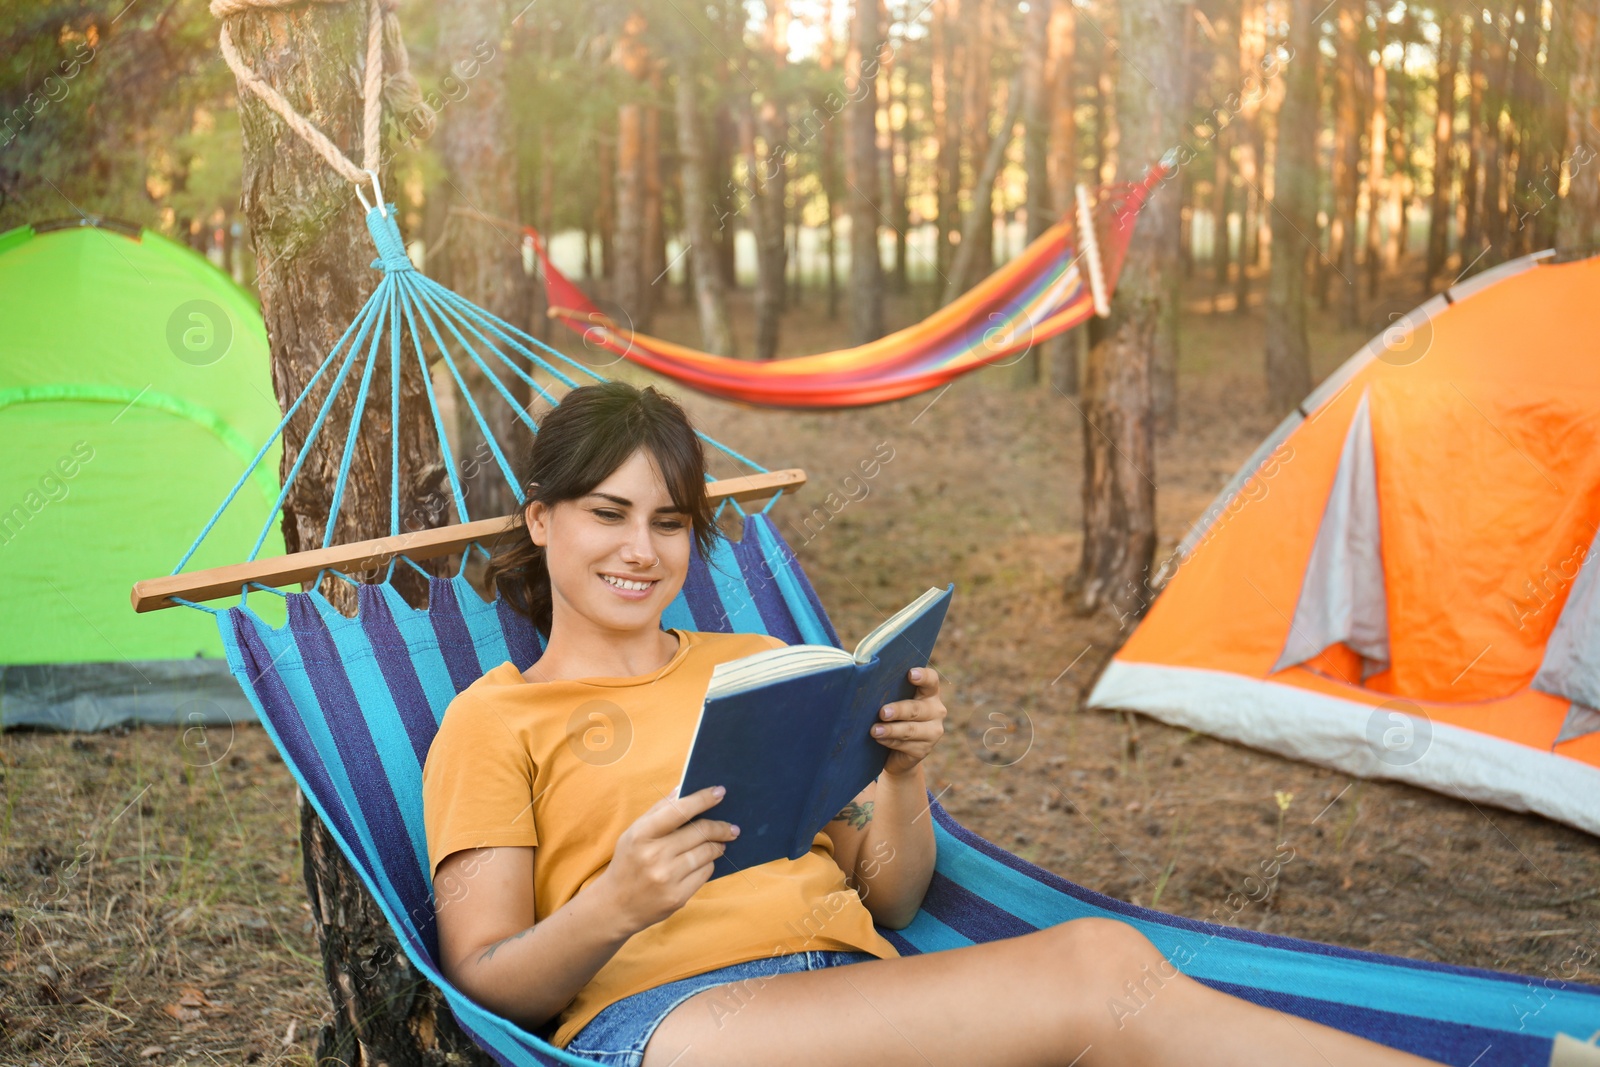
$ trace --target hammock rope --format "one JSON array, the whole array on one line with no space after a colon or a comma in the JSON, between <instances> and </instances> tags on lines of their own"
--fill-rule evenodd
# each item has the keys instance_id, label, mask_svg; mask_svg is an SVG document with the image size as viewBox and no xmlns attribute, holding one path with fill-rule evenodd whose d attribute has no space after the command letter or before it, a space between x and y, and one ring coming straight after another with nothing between
<instances>
[{"instance_id":1,"label":"hammock rope","mask_svg":"<svg viewBox=\"0 0 1600 1067\"><path fill-rule=\"evenodd\" d=\"M398 381L403 348L409 343L426 381L428 375L427 352L435 352L455 383L467 411L487 445L493 461L519 506L527 502L504 447L465 381L456 353L465 353L529 432L538 433L538 426L496 373L495 366L508 371L553 407L558 399L513 357L520 357L569 388L580 385L580 375L597 382L607 380L603 375L462 298L415 270L406 257L392 204L386 215L373 208L365 219L379 255L372 265L385 272L380 284L317 370L171 573L180 573L241 491L249 477L323 378L337 364L330 386L247 559L255 561L302 468L325 429L337 397L351 379L358 362L364 364L342 450L322 547L330 547L356 453L355 438L370 400L370 386L377 362L386 347L390 368L390 418L398 423ZM462 523L474 520L435 390L427 389L430 417L456 511ZM388 534L398 537L402 531L397 450L390 449L391 502ZM765 473L769 468L697 430L700 440L750 469ZM730 503L743 516L745 509L730 497L718 510ZM781 489L761 510L768 511L781 495Z\"/></svg>"},{"instance_id":2,"label":"hammock rope","mask_svg":"<svg viewBox=\"0 0 1600 1067\"><path fill-rule=\"evenodd\" d=\"M368 34L363 89L363 167L357 167L333 142L292 106L280 93L258 76L244 61L234 44L226 18L260 10L292 8L308 3L330 5L346 3L351 0L212 0L209 9L213 16L224 21L219 30L219 49L239 83L255 94L336 171L359 187L370 178L374 183L381 164L381 118L383 98L387 95L395 111L416 116L422 137L433 131L437 116L424 101L414 76L410 73L408 53L404 45L397 14L398 0L367 0ZM391 58L392 73L385 79L385 46Z\"/></svg>"}]
</instances>

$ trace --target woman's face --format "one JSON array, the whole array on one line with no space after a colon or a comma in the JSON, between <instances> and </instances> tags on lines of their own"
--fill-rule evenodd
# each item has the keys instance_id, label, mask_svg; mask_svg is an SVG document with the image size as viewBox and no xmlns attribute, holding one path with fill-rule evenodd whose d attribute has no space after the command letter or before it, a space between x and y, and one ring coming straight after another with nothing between
<instances>
[{"instance_id":1,"label":"woman's face","mask_svg":"<svg viewBox=\"0 0 1600 1067\"><path fill-rule=\"evenodd\" d=\"M693 537L689 516L677 509L649 451L641 448L586 496L549 507L534 501L527 510L529 534L534 543L545 546L552 591L554 629L564 613L577 613L601 629L623 631L660 628L661 612L677 597L686 577ZM618 586L617 578L633 588Z\"/></svg>"}]
</instances>

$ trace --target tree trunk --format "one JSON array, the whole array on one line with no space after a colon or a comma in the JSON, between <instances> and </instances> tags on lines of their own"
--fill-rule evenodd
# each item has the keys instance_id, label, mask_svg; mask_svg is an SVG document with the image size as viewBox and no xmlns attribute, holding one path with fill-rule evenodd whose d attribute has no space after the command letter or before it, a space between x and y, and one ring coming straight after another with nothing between
<instances>
[{"instance_id":1,"label":"tree trunk","mask_svg":"<svg viewBox=\"0 0 1600 1067\"><path fill-rule=\"evenodd\" d=\"M788 4L780 0L767 3L766 42L770 74L757 120L748 101L743 117L742 132L749 185L749 218L757 246L756 317L756 358L763 360L775 359L784 304L787 255L784 230L789 148L786 133L788 125L787 106L780 89L788 46ZM758 156L754 139L758 131L765 146Z\"/></svg>"},{"instance_id":2,"label":"tree trunk","mask_svg":"<svg viewBox=\"0 0 1600 1067\"><path fill-rule=\"evenodd\" d=\"M1075 46L1076 42L1075 10L1070 0L1057 0L1052 7L1049 26L1050 60L1048 79L1052 125L1049 155L1049 177L1052 205L1058 218L1073 210L1078 167L1077 149ZM1046 351L1055 355L1045 362L1057 365L1061 389L1070 396L1077 396L1079 389L1079 352L1086 330L1074 329L1048 343Z\"/></svg>"},{"instance_id":3,"label":"tree trunk","mask_svg":"<svg viewBox=\"0 0 1600 1067\"><path fill-rule=\"evenodd\" d=\"M880 13L884 18L883 31L886 47L882 50L875 88L875 94L879 111L877 197L883 212L881 220L890 232L891 261L884 267L886 293L898 293L898 276L901 268L900 245L903 229L897 220L895 165L896 143L894 116L895 91L893 83L898 44L895 40L895 19L892 0L881 0Z\"/></svg>"},{"instance_id":4,"label":"tree trunk","mask_svg":"<svg viewBox=\"0 0 1600 1067\"><path fill-rule=\"evenodd\" d=\"M1255 264L1259 245L1257 232L1261 224L1262 143L1258 114L1261 94L1241 91L1237 118L1230 126L1236 133L1240 228L1238 270L1235 282L1235 314L1248 315L1250 294L1249 267ZM1237 77L1241 86L1259 85L1260 69L1266 46L1266 13L1264 0L1243 0L1241 5Z\"/></svg>"},{"instance_id":5,"label":"tree trunk","mask_svg":"<svg viewBox=\"0 0 1600 1067\"><path fill-rule=\"evenodd\" d=\"M643 167L642 163L644 107L640 103L630 102L619 106L617 113L617 148L615 176L615 225L611 259L612 297L625 319L622 326L633 329L643 329L641 324L645 287L645 238Z\"/></svg>"},{"instance_id":6,"label":"tree trunk","mask_svg":"<svg viewBox=\"0 0 1600 1067\"><path fill-rule=\"evenodd\" d=\"M827 0L821 32L820 63L829 90L823 101L827 117L823 118L820 151L820 182L825 204L826 290L827 317L830 321L837 320L839 299L837 244L837 213L840 200L838 146L838 123L832 120L837 108L827 108L828 97L831 93L836 47L833 35L835 0ZM937 26L938 16L936 11L934 18Z\"/></svg>"},{"instance_id":7,"label":"tree trunk","mask_svg":"<svg viewBox=\"0 0 1600 1067\"><path fill-rule=\"evenodd\" d=\"M737 124L732 115L726 99L718 101L713 110L713 127L711 176L718 177L732 174L737 145ZM723 275L725 288L731 293L739 288L736 260L737 225L719 225L716 262ZM739 209L732 180L727 180L715 191L718 219L734 220Z\"/></svg>"},{"instance_id":8,"label":"tree trunk","mask_svg":"<svg viewBox=\"0 0 1600 1067\"><path fill-rule=\"evenodd\" d=\"M1481 121L1487 80L1484 70L1484 48L1481 17L1475 16L1469 19L1471 27L1468 52L1468 159L1463 176L1461 233L1459 267L1461 272L1466 272L1479 254L1482 242L1481 180L1484 152L1484 134Z\"/></svg>"},{"instance_id":9,"label":"tree trunk","mask_svg":"<svg viewBox=\"0 0 1600 1067\"><path fill-rule=\"evenodd\" d=\"M529 297L522 266L521 235L501 220L517 218L517 159L504 78L508 58L498 50L503 30L500 0L443 0L439 7L439 52L446 87L454 83L471 85L438 128L438 155L444 167L446 198L454 212L453 238L444 249L450 287L463 297L520 328L529 322ZM463 417L457 431L462 457L475 456L480 460L463 467L463 487L468 513L474 520L510 514L516 501L498 466L489 461L483 433L464 405L457 409ZM497 441L509 441L519 420L481 369L468 358L460 371ZM505 386L524 406L530 398L528 386L503 366L485 359Z\"/></svg>"},{"instance_id":10,"label":"tree trunk","mask_svg":"<svg viewBox=\"0 0 1600 1067\"><path fill-rule=\"evenodd\" d=\"M938 156L935 164L937 227L935 263L937 279L948 278L953 251L952 237L959 232L960 150L960 94L953 90L962 81L959 60L962 54L959 29L960 0L935 0L932 24L932 64L930 74L930 94Z\"/></svg>"},{"instance_id":11,"label":"tree trunk","mask_svg":"<svg viewBox=\"0 0 1600 1067\"><path fill-rule=\"evenodd\" d=\"M1083 612L1109 609L1126 623L1141 617L1149 603L1149 569L1156 542L1151 370L1161 304L1170 294L1168 275L1177 269L1179 183L1169 179L1157 186L1137 221L1108 319L1091 319L1092 343L1084 385L1083 549L1078 576L1070 590ZM1131 179L1179 141L1184 110L1183 21L1189 9L1181 0L1122 0L1120 45L1131 74L1117 80L1118 157L1129 162Z\"/></svg>"},{"instance_id":12,"label":"tree trunk","mask_svg":"<svg viewBox=\"0 0 1600 1067\"><path fill-rule=\"evenodd\" d=\"M895 252L893 276L893 292L902 296L910 289L908 272L910 215L909 194L910 162L910 142L914 139L910 124L910 104L907 81L910 71L902 70L897 91L892 58L885 65L883 73L887 99L885 122L888 141L888 151L885 161L886 175L885 190L890 204ZM895 123L896 103L902 116L900 123Z\"/></svg>"},{"instance_id":13,"label":"tree trunk","mask_svg":"<svg viewBox=\"0 0 1600 1067\"><path fill-rule=\"evenodd\" d=\"M788 214L788 239L786 257L788 282L786 287L785 308L791 310L800 310L803 294L803 265L800 252L803 217L803 198L798 194L789 198Z\"/></svg>"},{"instance_id":14,"label":"tree trunk","mask_svg":"<svg viewBox=\"0 0 1600 1067\"><path fill-rule=\"evenodd\" d=\"M1186 167L1183 173L1183 205L1180 214L1180 258L1182 269L1182 278L1186 283L1192 278L1194 265L1192 241L1194 210L1194 201L1193 170Z\"/></svg>"},{"instance_id":15,"label":"tree trunk","mask_svg":"<svg viewBox=\"0 0 1600 1067\"><path fill-rule=\"evenodd\" d=\"M1367 276L1367 295L1369 299L1376 299L1381 265L1380 214L1386 191L1385 170L1387 139L1387 72L1382 60L1387 38L1388 21L1381 9L1377 21L1377 48L1378 62L1371 67L1371 104L1368 134L1368 153L1366 183L1367 207L1367 222L1365 246L1365 264Z\"/></svg>"},{"instance_id":16,"label":"tree trunk","mask_svg":"<svg viewBox=\"0 0 1600 1067\"><path fill-rule=\"evenodd\" d=\"M971 204L963 222L960 241L945 288L943 302L947 304L967 288L960 280L977 274L976 266L986 246L992 250L992 243L984 239L992 236L993 212L984 208L992 203L994 185L1013 135L1022 101L1020 75L1010 83L1006 95L1005 111L999 131L991 141L973 190Z\"/></svg>"},{"instance_id":17,"label":"tree trunk","mask_svg":"<svg viewBox=\"0 0 1600 1067\"><path fill-rule=\"evenodd\" d=\"M991 193L981 195L977 185L980 171L989 155L992 142L989 126L993 99L992 62L992 29L995 0L967 0L962 30L969 35L966 56L962 130L967 134L968 163L974 183L969 205L962 217L962 247L957 249L956 263L965 258L968 274L951 273L946 288L946 301L952 284L961 292L992 271L994 264L994 219ZM977 233L981 247L969 252L965 247L970 232ZM1010 125L1003 125L998 135L1002 140L1010 137ZM970 226L974 210L979 214L976 229Z\"/></svg>"},{"instance_id":18,"label":"tree trunk","mask_svg":"<svg viewBox=\"0 0 1600 1067\"><path fill-rule=\"evenodd\" d=\"M241 279L238 251L238 243L233 230L234 223L231 217L224 215L220 230L222 237L222 266L224 271L237 282Z\"/></svg>"},{"instance_id":19,"label":"tree trunk","mask_svg":"<svg viewBox=\"0 0 1600 1067\"><path fill-rule=\"evenodd\" d=\"M1027 17L1027 32L1023 47L1022 110L1024 129L1024 167L1026 179L1026 237L1030 243L1056 221L1057 215L1049 174L1052 95L1050 81L1051 48L1054 43L1050 29L1054 17L1053 0L1039 0L1031 5Z\"/></svg>"},{"instance_id":20,"label":"tree trunk","mask_svg":"<svg viewBox=\"0 0 1600 1067\"><path fill-rule=\"evenodd\" d=\"M1359 321L1359 311L1355 254L1360 138L1357 95L1361 5L1360 0L1341 0L1338 15L1338 53L1335 90L1336 102L1334 205L1335 218L1333 258L1336 262L1339 322L1344 329L1356 328Z\"/></svg>"},{"instance_id":21,"label":"tree trunk","mask_svg":"<svg viewBox=\"0 0 1600 1067\"><path fill-rule=\"evenodd\" d=\"M1572 73L1566 112L1566 162L1569 169L1570 181L1566 202L1561 205L1556 241L1557 254L1563 258L1582 258L1595 252L1594 234L1597 217L1600 213L1600 165L1594 131L1600 121L1600 50L1597 46L1597 25L1600 21L1600 3L1595 0L1570 0L1568 21L1571 43Z\"/></svg>"},{"instance_id":22,"label":"tree trunk","mask_svg":"<svg viewBox=\"0 0 1600 1067\"><path fill-rule=\"evenodd\" d=\"M1335 167L1338 146L1336 138L1332 143L1333 151L1327 155L1325 165L1322 150L1318 149L1319 164L1328 166L1330 179L1325 185L1330 191L1328 195L1319 194L1319 229L1312 237L1313 244L1321 254L1317 255L1312 268L1312 289L1319 310L1326 311L1329 306L1329 282L1331 275L1331 257L1336 254L1335 237L1336 208L1333 202L1337 187L1331 176ZM1326 60L1319 49L1315 61L1319 126L1325 123L1332 131L1337 107L1333 94L1336 83L1338 59ZM1334 101L1324 114L1323 101Z\"/></svg>"},{"instance_id":23,"label":"tree trunk","mask_svg":"<svg viewBox=\"0 0 1600 1067\"><path fill-rule=\"evenodd\" d=\"M714 218L707 164L705 132L700 111L696 64L691 58L681 57L675 93L677 138L680 159L684 221L689 243L689 264L703 348L713 354L729 357L736 355L722 275L715 262Z\"/></svg>"},{"instance_id":24,"label":"tree trunk","mask_svg":"<svg viewBox=\"0 0 1600 1067\"><path fill-rule=\"evenodd\" d=\"M648 153L649 128L648 106L635 96L618 105L615 168L615 226L611 264L612 296L626 329L647 330L651 315L650 266L653 260ZM627 14L612 52L612 62L627 74L633 83L644 83L652 64L644 37L646 23L644 16L636 11ZM628 89L637 94L636 85L629 84Z\"/></svg>"},{"instance_id":25,"label":"tree trunk","mask_svg":"<svg viewBox=\"0 0 1600 1067\"><path fill-rule=\"evenodd\" d=\"M748 209L747 217L756 246L757 275L755 293L756 331L756 359L767 360L775 358L783 293L783 267L785 256L782 210L782 168L775 158L783 150L768 140L765 152L757 146L756 119L748 102L740 117L740 134L744 152L747 184L743 198Z\"/></svg>"},{"instance_id":26,"label":"tree trunk","mask_svg":"<svg viewBox=\"0 0 1600 1067\"><path fill-rule=\"evenodd\" d=\"M1507 160L1507 177L1511 181L1506 196L1508 208L1506 258L1513 258L1531 252L1532 220L1537 215L1538 205L1529 195L1535 188L1533 183L1534 167L1543 146L1542 99L1543 78L1549 77L1538 68L1542 32L1541 17L1542 3L1532 6L1523 0L1517 4L1513 23L1517 56L1509 65L1511 71L1508 103L1510 135L1508 146L1515 145L1515 168Z\"/></svg>"},{"instance_id":27,"label":"tree trunk","mask_svg":"<svg viewBox=\"0 0 1600 1067\"><path fill-rule=\"evenodd\" d=\"M556 165L554 144L550 124L541 123L538 135L539 150L538 193L533 213L540 235L554 231L556 188L555 181ZM542 285L534 284L530 288L532 324L528 330L547 344L554 325L548 314L548 294ZM589 265L588 231L584 230L585 247L584 252L586 270Z\"/></svg>"},{"instance_id":28,"label":"tree trunk","mask_svg":"<svg viewBox=\"0 0 1600 1067\"><path fill-rule=\"evenodd\" d=\"M1562 209L1560 202L1560 190L1563 170L1570 158L1566 143L1568 109L1573 87L1575 53L1571 26L1573 19L1574 0L1559 0L1552 8L1549 42L1550 61L1546 65L1546 75L1541 81L1543 91L1542 122L1542 163L1539 174L1537 197L1540 209L1533 221L1531 239L1533 248L1555 248Z\"/></svg>"},{"instance_id":29,"label":"tree trunk","mask_svg":"<svg viewBox=\"0 0 1600 1067\"><path fill-rule=\"evenodd\" d=\"M1432 280L1442 272L1447 253L1453 177L1454 114L1456 103L1456 73L1462 38L1462 16L1447 3L1439 15L1444 22L1437 63L1439 73L1434 138L1433 181L1426 260L1426 287L1431 290Z\"/></svg>"},{"instance_id":30,"label":"tree trunk","mask_svg":"<svg viewBox=\"0 0 1600 1067\"><path fill-rule=\"evenodd\" d=\"M1224 129L1218 132L1212 141L1214 163L1211 211L1213 222L1212 261L1213 276L1212 311L1218 311L1221 296L1228 283L1231 246L1229 220L1229 203L1230 181L1228 145L1234 137Z\"/></svg>"},{"instance_id":31,"label":"tree trunk","mask_svg":"<svg viewBox=\"0 0 1600 1067\"><path fill-rule=\"evenodd\" d=\"M1052 0L1034 0L1027 15L1027 30L1022 53L1023 68L1021 89L1024 138L1024 167L1026 179L1026 238L1030 242L1042 234L1057 218L1049 174L1049 140L1051 129L1050 49L1053 42L1050 32L1053 10ZM1027 387L1038 383L1048 365L1046 344L1041 344L1030 348L1014 366L1012 384L1017 387Z\"/></svg>"},{"instance_id":32,"label":"tree trunk","mask_svg":"<svg viewBox=\"0 0 1600 1067\"><path fill-rule=\"evenodd\" d=\"M1291 0L1288 43L1294 54L1286 68L1285 94L1277 122L1277 145L1271 221L1273 233L1266 308L1265 361L1269 414L1277 418L1296 407L1310 391L1310 375L1306 280L1311 247L1304 235L1315 233L1317 193L1317 30L1313 18L1318 0Z\"/></svg>"},{"instance_id":33,"label":"tree trunk","mask_svg":"<svg viewBox=\"0 0 1600 1067\"><path fill-rule=\"evenodd\" d=\"M1163 208L1170 211L1170 245L1163 247L1164 260L1161 265L1161 278L1166 291L1158 306L1155 344L1152 357L1151 398L1156 433L1167 433L1175 427L1177 419L1178 381L1177 371L1180 345L1179 313L1182 305L1182 263L1184 187L1188 183L1182 171L1176 176L1169 176L1167 195L1172 202ZM1179 99L1187 100L1193 50L1194 19L1186 7L1180 23L1179 61L1176 72ZM1138 167L1147 167L1154 157L1136 162ZM1246 100L1253 113L1255 104ZM1259 143L1255 149L1259 159Z\"/></svg>"},{"instance_id":34,"label":"tree trunk","mask_svg":"<svg viewBox=\"0 0 1600 1067\"><path fill-rule=\"evenodd\" d=\"M273 384L280 408L287 411L376 286L372 247L354 191L251 93L239 87L244 212L249 221L257 259L262 311L271 346ZM387 923L310 805L301 802L301 839L306 883L332 1007L318 1034L315 1059L369 1067L491 1062L458 1029L440 994L409 965ZM300 107L306 118L359 163L362 107L357 88L366 48L366 6L314 4L229 17L229 25L243 59L261 78ZM439 488L444 474L427 411L426 382L413 353L403 354L400 422L391 427L388 403L369 403L358 430L369 453L398 447L408 529L436 526L446 515ZM334 430L349 425L357 390L344 388L284 503L283 533L289 553L321 546L345 438ZM353 465L334 540L344 543L389 532L390 482L387 463ZM279 476L286 477L299 456L325 390L320 390L287 426ZM397 568L396 583L412 602L420 600L426 587L410 568ZM348 612L354 597L346 584L329 578L325 595ZM379 397L391 393L388 359L379 359L370 388Z\"/></svg>"},{"instance_id":35,"label":"tree trunk","mask_svg":"<svg viewBox=\"0 0 1600 1067\"><path fill-rule=\"evenodd\" d=\"M594 223L598 241L599 257L598 270L592 273L592 277L608 281L613 277L615 265L615 210L616 200L615 177L616 173L615 160L616 137L603 134L596 145L597 190Z\"/></svg>"},{"instance_id":36,"label":"tree trunk","mask_svg":"<svg viewBox=\"0 0 1600 1067\"><path fill-rule=\"evenodd\" d=\"M1110 181L1116 169L1115 130L1116 109L1113 100L1116 80L1112 65L1113 43L1105 47L1092 50L1094 81L1096 88L1094 117L1095 121L1093 140L1095 152L1094 180L1097 185Z\"/></svg>"},{"instance_id":37,"label":"tree trunk","mask_svg":"<svg viewBox=\"0 0 1600 1067\"><path fill-rule=\"evenodd\" d=\"M1414 98L1402 90L1396 93L1395 122L1388 128L1389 151L1393 169L1389 182L1391 213L1396 221L1386 246L1386 265L1391 272L1398 272L1400 261L1407 253L1409 242L1409 214L1414 192L1410 161L1412 131L1408 106Z\"/></svg>"},{"instance_id":38,"label":"tree trunk","mask_svg":"<svg viewBox=\"0 0 1600 1067\"><path fill-rule=\"evenodd\" d=\"M874 88L879 116L877 138L877 201L880 206L880 221L890 232L890 246L897 253L899 236L892 214L895 204L894 186L893 76L896 54L893 13L890 9L891 0L880 0L879 5L884 45L880 53L880 63ZM898 266L897 259L884 268L886 294L891 292Z\"/></svg>"},{"instance_id":39,"label":"tree trunk","mask_svg":"<svg viewBox=\"0 0 1600 1067\"><path fill-rule=\"evenodd\" d=\"M662 73L660 64L652 60L646 79L650 87L649 102L645 105L641 151L643 191L643 213L644 269L643 316L639 324L640 330L648 329L658 303L658 283L664 279L667 271L666 238L663 214L664 183L662 179L661 110L658 104L662 90Z\"/></svg>"},{"instance_id":40,"label":"tree trunk","mask_svg":"<svg viewBox=\"0 0 1600 1067\"><path fill-rule=\"evenodd\" d=\"M877 200L879 166L876 127L877 112L876 83L881 36L878 0L856 2L846 75L846 178L850 188L849 205L851 220L851 286L852 343L861 345L884 335L883 299L884 288L877 233L881 213Z\"/></svg>"},{"instance_id":41,"label":"tree trunk","mask_svg":"<svg viewBox=\"0 0 1600 1067\"><path fill-rule=\"evenodd\" d=\"M1482 189L1482 229L1488 251L1478 262L1475 270L1483 270L1506 259L1508 239L1504 168L1504 139L1500 130L1500 120L1507 100L1511 70L1511 51L1507 34L1514 28L1509 17L1509 5L1498 0L1487 8L1496 25L1484 35L1486 80L1485 109L1482 117L1484 142Z\"/></svg>"},{"instance_id":42,"label":"tree trunk","mask_svg":"<svg viewBox=\"0 0 1600 1067\"><path fill-rule=\"evenodd\" d=\"M1210 212L1213 222L1211 311L1220 312L1222 295L1228 287L1231 258L1230 220L1232 193L1232 146L1237 139L1238 132L1224 107L1212 108L1210 119L1214 132L1211 141L1213 169ZM1234 58L1224 47L1227 27L1223 24L1222 31L1215 35L1211 69L1213 78L1233 79ZM1223 12L1218 12L1218 22L1222 19ZM1239 0L1241 8L1246 0Z\"/></svg>"}]
</instances>

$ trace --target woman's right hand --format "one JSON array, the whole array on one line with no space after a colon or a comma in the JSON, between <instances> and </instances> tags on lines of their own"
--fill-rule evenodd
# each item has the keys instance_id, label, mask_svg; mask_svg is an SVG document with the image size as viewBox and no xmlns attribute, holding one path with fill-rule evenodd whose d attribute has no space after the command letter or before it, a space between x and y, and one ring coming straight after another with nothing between
<instances>
[{"instance_id":1,"label":"woman's right hand","mask_svg":"<svg viewBox=\"0 0 1600 1067\"><path fill-rule=\"evenodd\" d=\"M628 927L636 932L665 919L683 907L699 888L709 879L715 859L725 851L725 843L737 837L739 828L725 821L695 818L721 801L723 791L721 786L702 789L683 797L668 795L649 809L620 835L610 864L601 877Z\"/></svg>"}]
</instances>

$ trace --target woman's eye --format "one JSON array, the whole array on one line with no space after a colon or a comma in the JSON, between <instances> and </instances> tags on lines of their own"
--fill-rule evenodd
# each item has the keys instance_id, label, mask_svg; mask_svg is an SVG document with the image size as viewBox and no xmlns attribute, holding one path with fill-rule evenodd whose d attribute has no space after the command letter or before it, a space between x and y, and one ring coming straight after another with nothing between
<instances>
[{"instance_id":1,"label":"woman's eye","mask_svg":"<svg viewBox=\"0 0 1600 1067\"><path fill-rule=\"evenodd\" d=\"M625 517L617 511L606 509L596 509L592 512L596 517L607 521L618 520ZM677 531L685 528L685 523L677 520L664 520L656 524L658 528L671 531Z\"/></svg>"}]
</instances>

